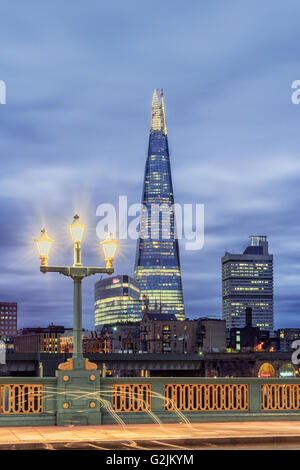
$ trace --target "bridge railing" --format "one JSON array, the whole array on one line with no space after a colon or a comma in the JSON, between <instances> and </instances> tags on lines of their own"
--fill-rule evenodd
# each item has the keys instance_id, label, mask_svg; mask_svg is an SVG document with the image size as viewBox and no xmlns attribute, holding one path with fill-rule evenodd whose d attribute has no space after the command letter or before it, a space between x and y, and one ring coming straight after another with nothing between
<instances>
[{"instance_id":1,"label":"bridge railing","mask_svg":"<svg viewBox=\"0 0 300 470\"><path fill-rule=\"evenodd\" d=\"M57 378L51 378L29 377L24 378L8 377L4 378L0 377L0 425L4 426L25 425L51 425L55 424L57 389Z\"/></svg>"},{"instance_id":2,"label":"bridge railing","mask_svg":"<svg viewBox=\"0 0 300 470\"><path fill-rule=\"evenodd\" d=\"M276 419L300 419L300 379L294 378L284 379L272 378L172 378L166 377L162 378L102 378L100 396L105 397L106 404L102 407L103 423L112 423L120 418L125 422L149 422L157 419L163 422L168 422L188 419L189 421L230 420L246 420L257 419L261 420Z\"/></svg>"},{"instance_id":3,"label":"bridge railing","mask_svg":"<svg viewBox=\"0 0 300 470\"><path fill-rule=\"evenodd\" d=\"M66 413L66 422L78 423L77 415L81 418L88 414L87 425L96 422L105 424L116 423L182 422L264 420L300 420L300 379L296 378L273 379L251 378L176 378L169 377L145 378L98 378L97 387L95 378L99 371L95 371L85 378L85 388L76 379L67 377L68 372L63 373L61 385L58 385L58 378L41 378L37 377L19 378L0 378L0 426L27 426L54 425L58 423L58 413ZM88 388L94 386L93 390Z\"/></svg>"},{"instance_id":4,"label":"bridge railing","mask_svg":"<svg viewBox=\"0 0 300 470\"><path fill-rule=\"evenodd\" d=\"M291 410L300 410L300 385L293 383L280 383L274 384L271 383L262 385L261 390L261 410L284 410L286 411Z\"/></svg>"}]
</instances>

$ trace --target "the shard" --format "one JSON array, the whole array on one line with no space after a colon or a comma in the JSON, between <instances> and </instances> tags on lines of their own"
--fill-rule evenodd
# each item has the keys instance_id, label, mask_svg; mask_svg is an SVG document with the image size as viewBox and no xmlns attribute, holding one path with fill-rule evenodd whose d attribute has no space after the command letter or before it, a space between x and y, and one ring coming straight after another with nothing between
<instances>
[{"instance_id":1,"label":"the shard","mask_svg":"<svg viewBox=\"0 0 300 470\"><path fill-rule=\"evenodd\" d=\"M145 170L142 200L143 209L140 222L140 235L138 240L135 267L135 279L139 281L144 309L158 311L163 314L175 314L178 319L185 319L178 240L175 235L176 231L175 222L174 199L170 163L163 93L161 89L160 98L158 92L155 88L153 94L148 153Z\"/></svg>"}]
</instances>

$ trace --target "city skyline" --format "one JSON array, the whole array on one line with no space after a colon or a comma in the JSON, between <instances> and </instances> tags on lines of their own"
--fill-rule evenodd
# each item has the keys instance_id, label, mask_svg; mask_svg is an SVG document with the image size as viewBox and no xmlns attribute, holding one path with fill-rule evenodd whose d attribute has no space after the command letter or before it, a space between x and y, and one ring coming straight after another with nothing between
<instances>
[{"instance_id":1,"label":"city skyline","mask_svg":"<svg viewBox=\"0 0 300 470\"><path fill-rule=\"evenodd\" d=\"M243 249L245 240L252 233L267 234L274 259L274 292L275 328L298 326L300 258L299 223L296 216L299 203L300 158L299 107L291 103L291 83L299 78L297 42L293 39L298 33L297 19L300 7L289 1L283 6L253 1L245 13L242 6L230 1L215 8L194 2L184 10L178 2L154 3L160 14L150 16L146 7L134 1L125 6L120 2L103 6L92 0L89 10L80 2L70 10L56 1L42 6L30 0L16 10L9 4L2 7L4 23L0 33L2 66L0 79L6 81L7 103L0 106L1 168L0 186L1 239L1 302L18 302L18 326L45 326L51 322L72 325L72 287L66 278L42 276L33 240L44 225L55 240L50 262L71 263L72 247L67 227L76 212L89 227L83 243L83 264L104 264L95 233L98 220L95 214L98 204L107 202L115 204L120 194L126 194L131 202L140 202L149 123L149 109L153 87L158 86L165 90L173 181L177 201L182 204L199 202L205 204L205 242L202 251L188 252L180 246L186 317L212 315L222 316L221 258L226 251L240 253ZM136 242L122 242L115 263L115 274L132 274ZM94 284L97 279L91 278L83 282L83 326L92 330ZM154 31L165 31L158 46L153 41ZM103 18L103 28L99 28L99 17ZM175 23L174 17L181 17L181 23Z\"/></svg>"}]
</instances>

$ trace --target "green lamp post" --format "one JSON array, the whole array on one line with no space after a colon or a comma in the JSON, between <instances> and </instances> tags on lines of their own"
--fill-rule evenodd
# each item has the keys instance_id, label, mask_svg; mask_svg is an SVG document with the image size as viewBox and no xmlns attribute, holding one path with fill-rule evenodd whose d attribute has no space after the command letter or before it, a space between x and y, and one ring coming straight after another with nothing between
<instances>
[{"instance_id":1,"label":"green lamp post","mask_svg":"<svg viewBox=\"0 0 300 470\"><path fill-rule=\"evenodd\" d=\"M73 266L48 266L48 259L52 244L55 241L49 237L45 229L41 230L41 236L35 240L39 251L41 262L40 271L44 274L48 272L56 272L72 278L74 283L73 312L73 354L72 361L64 369L84 369L84 360L82 352L82 279L88 276L100 273L105 273L110 275L114 272L113 263L118 244L116 241L111 238L111 234L109 232L105 241L100 242L104 250L104 255L106 263L106 267L86 267L81 264L81 244L86 226L81 223L78 215L75 215L73 222L69 227L74 245L74 262Z\"/></svg>"},{"instance_id":2,"label":"green lamp post","mask_svg":"<svg viewBox=\"0 0 300 470\"><path fill-rule=\"evenodd\" d=\"M107 267L86 267L81 264L81 243L84 235L85 227L80 221L79 216L75 215L73 222L69 227L74 245L74 262L72 266L48 266L49 253L54 240L49 237L45 229L43 229L39 238L35 240L38 248L41 261L40 271L44 274L48 272L56 272L72 278L74 287L73 316L73 356L59 366L56 372L57 382L57 400L56 425L71 425L101 424L100 386L100 371L96 372L97 365L83 357L82 346L82 278L99 273L105 273L111 275L114 271L113 262L118 244L108 234L106 240L101 242Z\"/></svg>"}]
</instances>

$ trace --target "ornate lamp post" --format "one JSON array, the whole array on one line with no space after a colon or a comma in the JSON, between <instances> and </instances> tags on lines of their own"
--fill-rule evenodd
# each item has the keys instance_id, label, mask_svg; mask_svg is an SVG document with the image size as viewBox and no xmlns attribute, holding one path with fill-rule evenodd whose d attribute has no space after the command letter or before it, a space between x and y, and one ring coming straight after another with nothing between
<instances>
[{"instance_id":1,"label":"ornate lamp post","mask_svg":"<svg viewBox=\"0 0 300 470\"><path fill-rule=\"evenodd\" d=\"M73 266L48 266L48 260L51 247L54 240L49 238L45 229L41 231L41 236L35 240L39 251L41 262L40 271L44 274L48 272L56 272L72 278L74 285L73 320L73 341L74 343L72 359L63 364L60 364L59 369L66 370L82 369L86 368L88 361L84 361L82 349L82 279L88 276L100 273L105 273L110 275L114 272L113 263L118 244L116 241L112 240L110 232L107 239L101 242L104 250L104 256L106 263L106 267L84 267L81 262L81 244L86 226L81 223L78 215L75 215L73 222L69 227L74 245L74 262Z\"/></svg>"}]
</instances>

